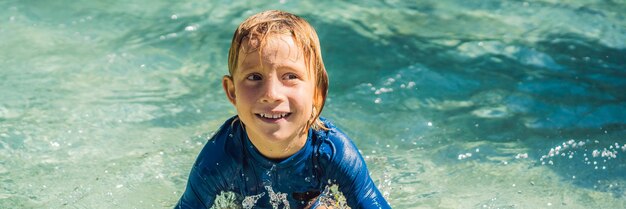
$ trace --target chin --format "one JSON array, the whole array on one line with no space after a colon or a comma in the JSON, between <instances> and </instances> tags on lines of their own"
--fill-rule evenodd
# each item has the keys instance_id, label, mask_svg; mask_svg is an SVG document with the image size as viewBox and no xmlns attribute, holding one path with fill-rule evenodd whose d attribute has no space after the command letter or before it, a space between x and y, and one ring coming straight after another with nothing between
<instances>
[{"instance_id":1,"label":"chin","mask_svg":"<svg viewBox=\"0 0 626 209\"><path fill-rule=\"evenodd\" d=\"M286 131L278 131L276 132L264 133L266 140L271 141L278 142L282 142L291 140L297 136L297 134L291 134L294 132Z\"/></svg>"}]
</instances>

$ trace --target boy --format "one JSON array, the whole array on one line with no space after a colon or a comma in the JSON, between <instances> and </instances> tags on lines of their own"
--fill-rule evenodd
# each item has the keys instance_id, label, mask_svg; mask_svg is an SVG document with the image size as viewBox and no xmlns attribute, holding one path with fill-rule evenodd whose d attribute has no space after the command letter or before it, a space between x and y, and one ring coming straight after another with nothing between
<instances>
[{"instance_id":1,"label":"boy","mask_svg":"<svg viewBox=\"0 0 626 209\"><path fill-rule=\"evenodd\" d=\"M207 208L212 206L217 194L223 191L231 191L242 197L242 206L250 209L254 206L264 208L310 208L323 207L323 191L336 183L352 208L390 208L370 177L363 158L349 138L330 122L319 117L325 102L328 85L328 77L322 61L319 42L316 32L304 19L289 13L272 10L251 16L240 25L235 32L229 53L229 75L223 77L223 88L229 100L235 107L238 114L225 122L200 153L190 173L186 190L176 208Z\"/></svg>"}]
</instances>

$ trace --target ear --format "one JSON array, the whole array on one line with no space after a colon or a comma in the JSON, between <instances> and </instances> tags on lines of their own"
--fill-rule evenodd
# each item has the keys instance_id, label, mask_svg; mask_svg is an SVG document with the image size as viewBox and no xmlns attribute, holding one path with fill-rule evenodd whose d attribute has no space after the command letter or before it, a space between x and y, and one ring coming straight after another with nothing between
<instances>
[{"instance_id":1,"label":"ear","mask_svg":"<svg viewBox=\"0 0 626 209\"><path fill-rule=\"evenodd\" d=\"M235 98L236 98L234 82L233 78L231 76L225 75L222 80L223 90L224 88L225 93L229 100L233 105L236 105L236 101Z\"/></svg>"}]
</instances>

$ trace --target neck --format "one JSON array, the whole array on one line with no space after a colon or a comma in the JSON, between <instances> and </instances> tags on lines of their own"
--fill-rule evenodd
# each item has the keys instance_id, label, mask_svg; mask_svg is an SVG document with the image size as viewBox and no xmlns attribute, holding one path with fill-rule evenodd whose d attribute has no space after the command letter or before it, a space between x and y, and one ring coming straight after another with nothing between
<instances>
[{"instance_id":1,"label":"neck","mask_svg":"<svg viewBox=\"0 0 626 209\"><path fill-rule=\"evenodd\" d=\"M288 139L279 141L274 141L261 138L258 134L250 133L247 129L246 132L250 140L257 150L265 157L271 160L280 160L285 159L291 156L303 148L306 143L308 131L304 131L298 134L296 134Z\"/></svg>"}]
</instances>

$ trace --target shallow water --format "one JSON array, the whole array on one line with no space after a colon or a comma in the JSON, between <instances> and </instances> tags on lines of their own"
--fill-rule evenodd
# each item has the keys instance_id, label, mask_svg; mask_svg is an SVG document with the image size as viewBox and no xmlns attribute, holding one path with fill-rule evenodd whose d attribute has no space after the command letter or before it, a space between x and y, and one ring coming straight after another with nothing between
<instances>
[{"instance_id":1,"label":"shallow water","mask_svg":"<svg viewBox=\"0 0 626 209\"><path fill-rule=\"evenodd\" d=\"M227 52L233 30L246 16L271 8L287 10L307 18L319 32L325 62L331 78L330 94L323 115L339 124L353 139L365 157L373 177L394 208L625 208L626 202L626 57L626 3L619 1L478 1L425 1L406 3L400 1L308 2L280 1L270 4L222 1L133 1L45 1L5 0L0 3L0 196L0 208L168 208L173 206L183 191L188 172L197 154L213 131L234 112L221 90L220 77L227 72Z\"/></svg>"}]
</instances>

